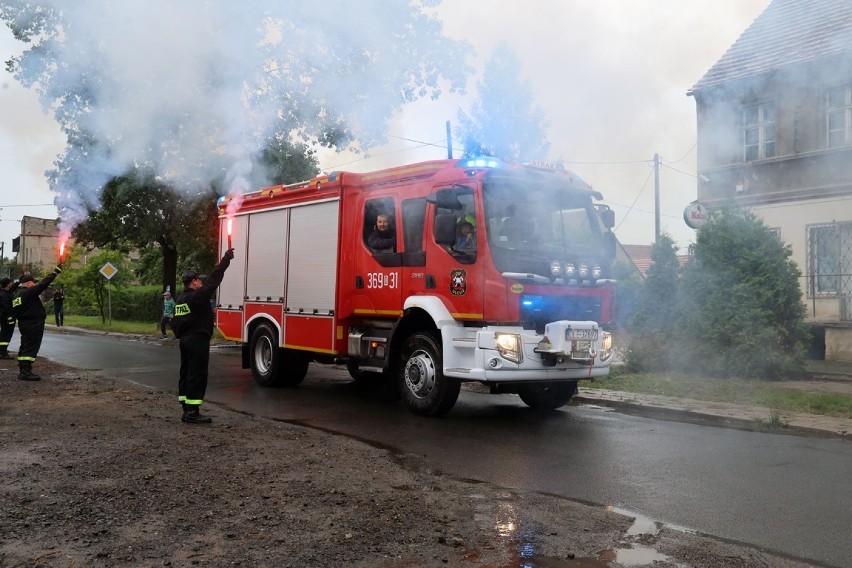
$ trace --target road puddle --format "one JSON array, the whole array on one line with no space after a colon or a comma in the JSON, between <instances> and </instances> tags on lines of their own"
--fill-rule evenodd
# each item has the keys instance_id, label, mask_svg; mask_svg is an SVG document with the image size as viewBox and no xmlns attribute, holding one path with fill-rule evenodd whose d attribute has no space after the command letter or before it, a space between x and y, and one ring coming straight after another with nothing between
<instances>
[{"instance_id":1,"label":"road puddle","mask_svg":"<svg viewBox=\"0 0 852 568\"><path fill-rule=\"evenodd\" d=\"M606 510L634 519L632 524L613 548L599 551L592 556L579 558L555 558L541 554L538 543L542 536L527 529L510 493L499 494L496 500L490 499L482 494L470 494L470 498L476 501L474 505L474 520L481 525L494 530L510 551L513 561L512 565L521 568L607 568L615 564L626 567L638 567L651 566L657 562L669 562L673 559L648 545L665 525L661 522L640 514L613 506L606 507ZM689 531L678 527L670 527L676 530Z\"/></svg>"}]
</instances>

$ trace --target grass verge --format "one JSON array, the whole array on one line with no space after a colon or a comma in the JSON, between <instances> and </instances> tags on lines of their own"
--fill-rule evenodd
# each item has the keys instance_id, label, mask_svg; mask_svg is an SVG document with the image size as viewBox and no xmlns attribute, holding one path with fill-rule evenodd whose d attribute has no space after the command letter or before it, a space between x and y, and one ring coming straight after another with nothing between
<instances>
[{"instance_id":1,"label":"grass verge","mask_svg":"<svg viewBox=\"0 0 852 568\"><path fill-rule=\"evenodd\" d=\"M160 334L159 321L154 322L124 321L114 320L105 322L98 316L66 315L64 319L65 326L74 327L83 329L107 332L148 336L152 338L159 338ZM213 339L216 343L226 342L217 328L215 329ZM169 338L173 337L172 331L167 330L167 334ZM52 323L52 313L47 320L48 324Z\"/></svg>"},{"instance_id":2,"label":"grass verge","mask_svg":"<svg viewBox=\"0 0 852 568\"><path fill-rule=\"evenodd\" d=\"M618 370L609 377L593 381L581 381L580 386L585 388L611 390L710 401L765 406L778 412L804 413L852 419L852 394L809 392L785 388L782 381L730 378L724 379L672 373L667 374L626 373Z\"/></svg>"}]
</instances>

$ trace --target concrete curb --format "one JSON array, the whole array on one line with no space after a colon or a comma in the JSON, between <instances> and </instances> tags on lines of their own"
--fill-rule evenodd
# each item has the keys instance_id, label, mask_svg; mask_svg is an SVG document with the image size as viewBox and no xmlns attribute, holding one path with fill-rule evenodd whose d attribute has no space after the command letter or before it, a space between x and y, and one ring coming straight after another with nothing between
<instances>
[{"instance_id":1,"label":"concrete curb","mask_svg":"<svg viewBox=\"0 0 852 568\"><path fill-rule=\"evenodd\" d=\"M582 404L596 405L617 409L626 413L662 419L681 421L743 430L831 438L852 439L852 419L835 418L819 415L780 413L773 417L772 410L766 407L755 407L724 403L720 403L617 391L581 388L573 400Z\"/></svg>"}]
</instances>

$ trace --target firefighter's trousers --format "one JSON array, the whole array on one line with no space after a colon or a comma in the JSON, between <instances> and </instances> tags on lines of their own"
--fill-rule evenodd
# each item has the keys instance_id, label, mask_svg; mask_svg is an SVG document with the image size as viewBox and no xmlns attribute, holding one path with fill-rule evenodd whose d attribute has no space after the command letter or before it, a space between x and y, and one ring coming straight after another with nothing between
<instances>
[{"instance_id":1,"label":"firefighter's trousers","mask_svg":"<svg viewBox=\"0 0 852 568\"><path fill-rule=\"evenodd\" d=\"M4 353L7 352L9 344L13 335L15 327L15 321L13 318L10 323L9 318L3 317L1 322L0 320L0 353Z\"/></svg>"},{"instance_id":2,"label":"firefighter's trousers","mask_svg":"<svg viewBox=\"0 0 852 568\"><path fill-rule=\"evenodd\" d=\"M45 326L44 318L39 320L19 320L18 325L21 338L20 346L17 357L19 362L24 361L34 362L36 358L42 342Z\"/></svg>"},{"instance_id":3,"label":"firefighter's trousers","mask_svg":"<svg viewBox=\"0 0 852 568\"><path fill-rule=\"evenodd\" d=\"M201 333L195 333L180 337L180 356L181 362L180 366L178 392L180 402L188 407L198 408L202 403L207 389L210 337Z\"/></svg>"}]
</instances>

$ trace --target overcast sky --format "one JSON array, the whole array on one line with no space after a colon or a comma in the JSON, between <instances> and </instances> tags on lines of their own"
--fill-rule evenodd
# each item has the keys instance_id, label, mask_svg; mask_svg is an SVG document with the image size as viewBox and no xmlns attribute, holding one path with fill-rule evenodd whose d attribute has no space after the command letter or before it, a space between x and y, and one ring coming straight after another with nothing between
<instances>
[{"instance_id":1,"label":"overcast sky","mask_svg":"<svg viewBox=\"0 0 852 568\"><path fill-rule=\"evenodd\" d=\"M695 101L685 93L729 47L771 0L529 0L525 2L445 0L439 11L447 35L471 42L478 53L474 65L479 68L499 42L505 42L518 54L541 107L549 120L550 159L563 161L605 196L605 201L616 211L617 235L624 244L650 244L654 237L654 184L652 162L654 152L661 155L661 225L683 249L693 240L694 232L683 223L683 208L696 198ZM52 118L43 113L34 93L25 91L4 69L0 75L0 241L6 242L6 257L11 256L11 241L19 232L22 215L53 218L57 213L44 174L65 144ZM389 144L369 151L368 157L322 152L320 165L325 170L365 171L422 160L445 158L445 120L456 121L457 108L469 108L478 78L472 77L466 95L421 102L391 120ZM4 60L24 49L4 26L0 31L0 54Z\"/></svg>"}]
</instances>

